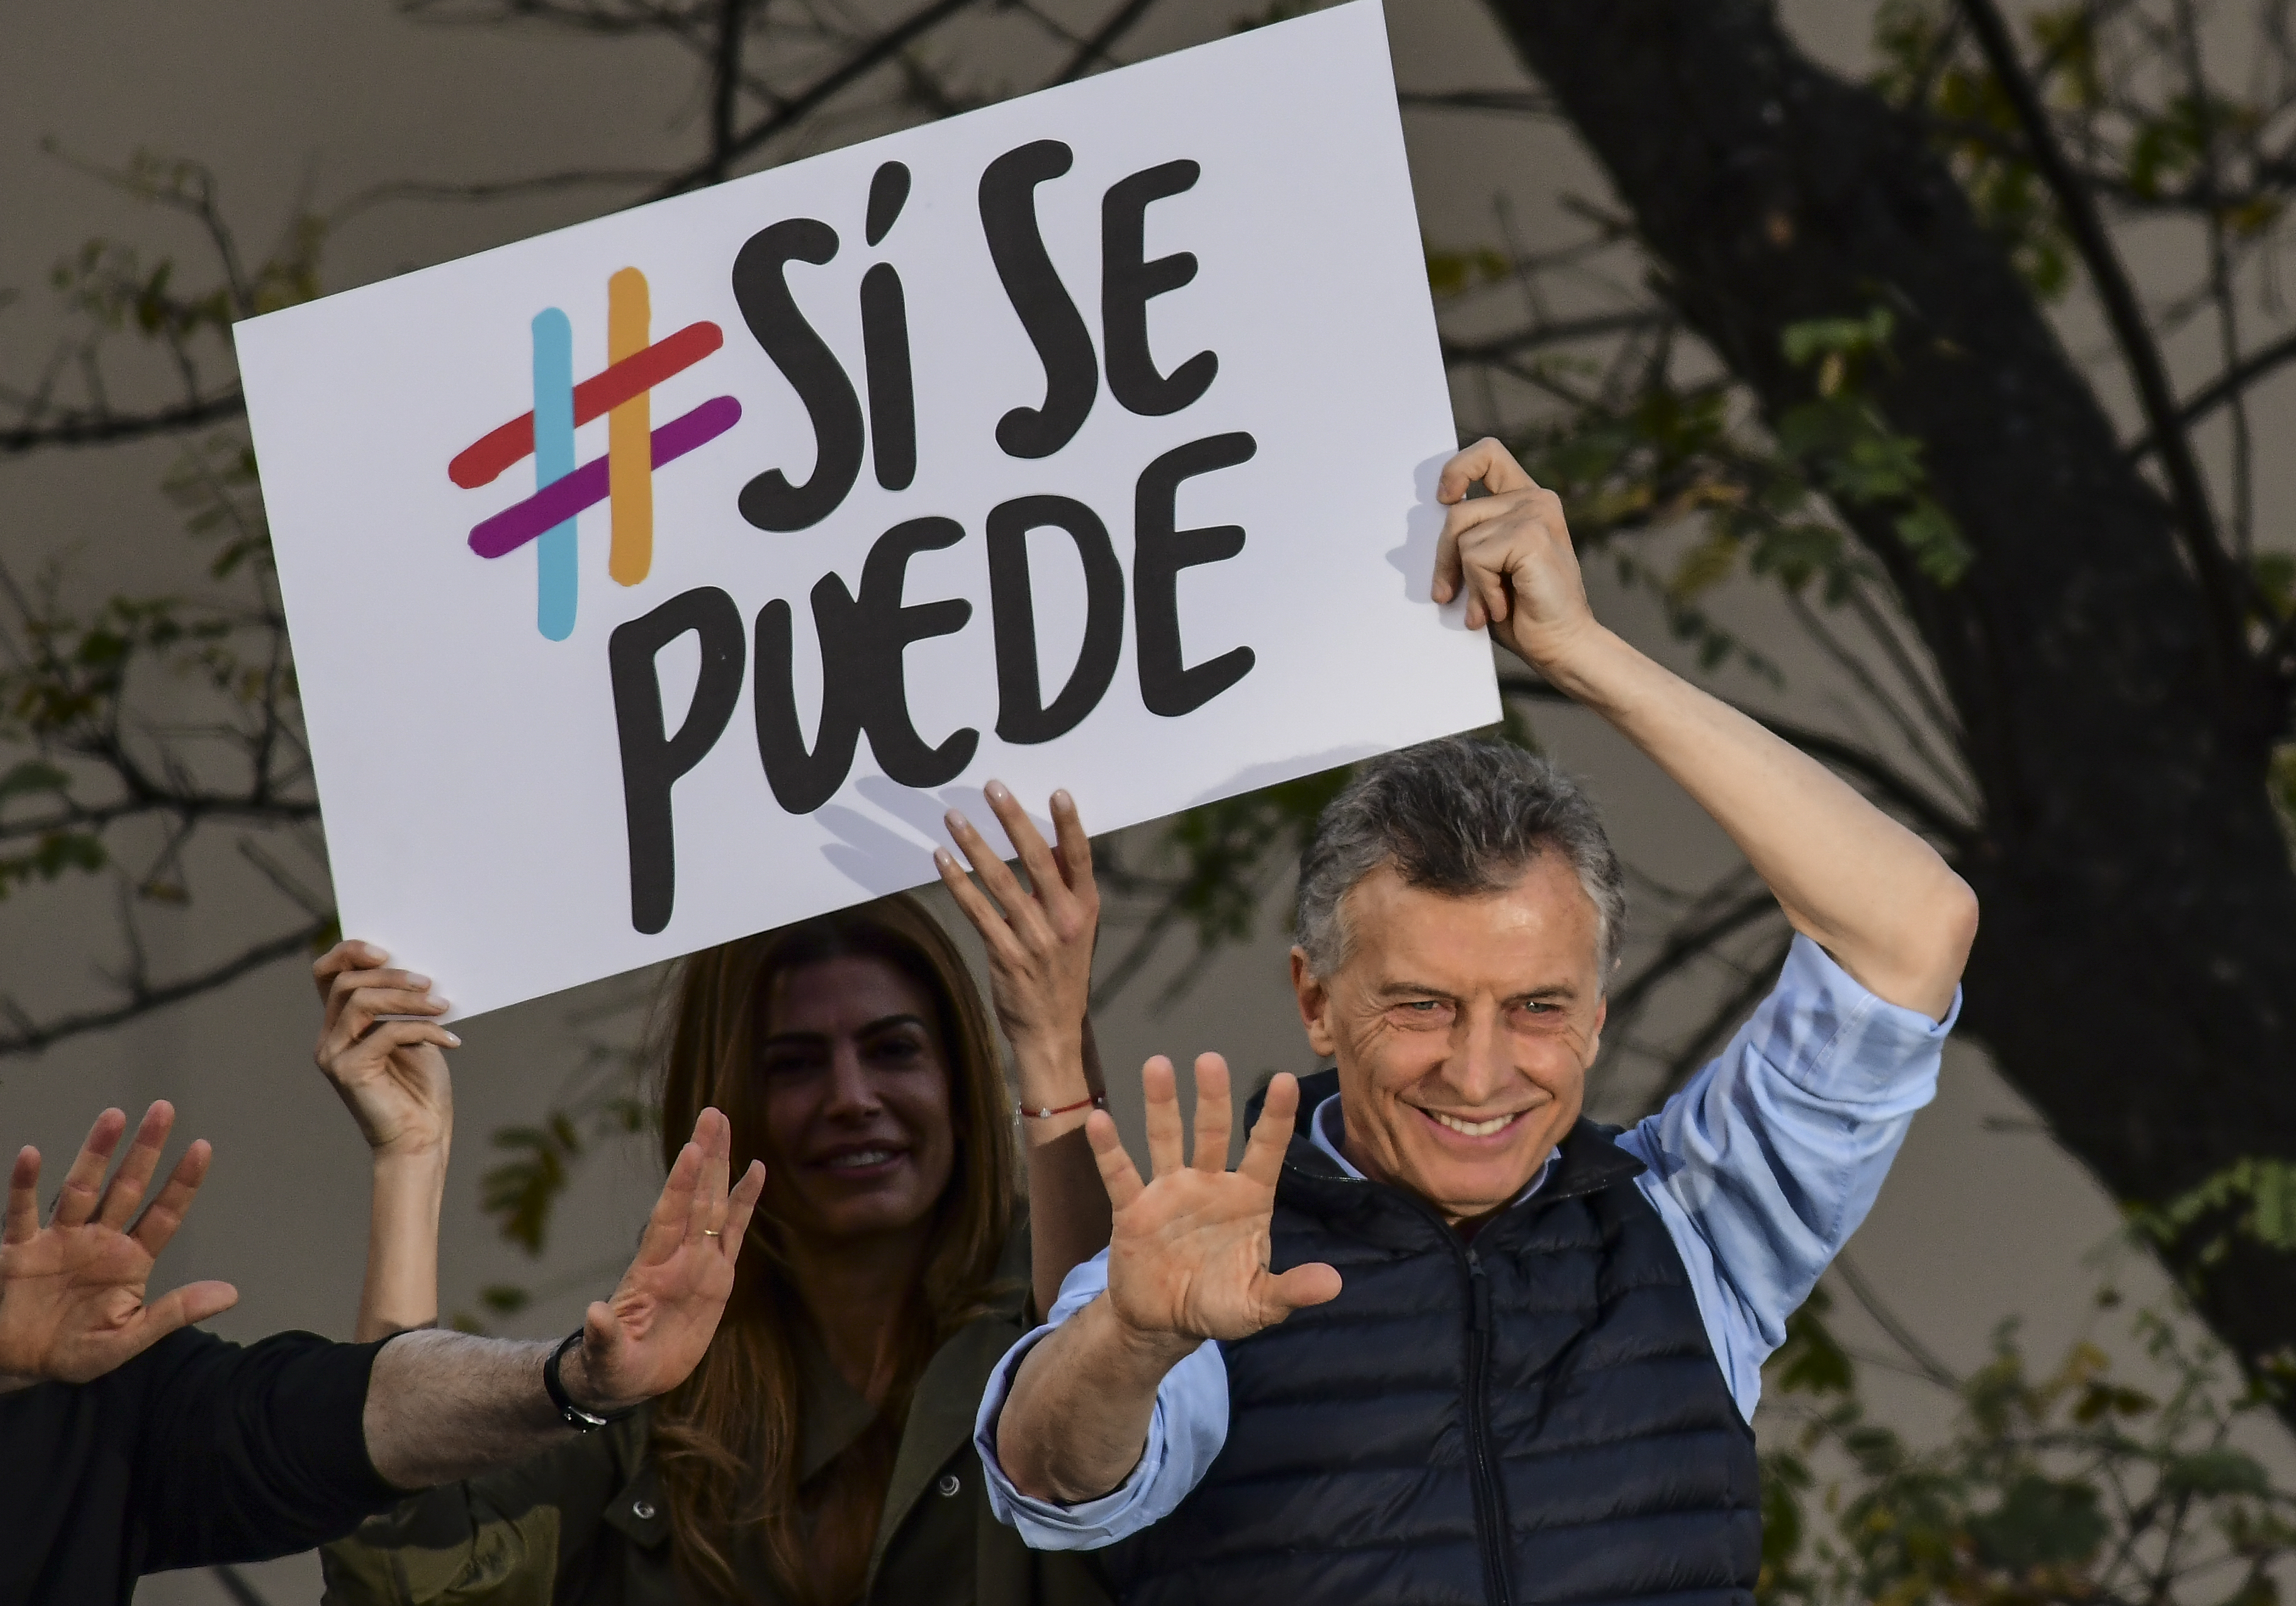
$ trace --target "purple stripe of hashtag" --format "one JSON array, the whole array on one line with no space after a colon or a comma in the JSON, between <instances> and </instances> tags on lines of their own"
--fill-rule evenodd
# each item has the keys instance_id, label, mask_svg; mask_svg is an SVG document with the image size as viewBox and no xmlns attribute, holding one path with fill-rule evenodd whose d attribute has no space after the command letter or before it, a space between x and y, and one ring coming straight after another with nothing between
<instances>
[{"instance_id":1,"label":"purple stripe of hashtag","mask_svg":"<svg viewBox=\"0 0 2296 1606\"><path fill-rule=\"evenodd\" d=\"M609 458L602 456L584 464L519 503L476 525L470 533L469 546L480 557L493 559L510 553L561 523L607 498L610 493ZM652 463L657 470L725 432L739 421L742 412L737 399L727 395L711 399L651 432Z\"/></svg>"}]
</instances>

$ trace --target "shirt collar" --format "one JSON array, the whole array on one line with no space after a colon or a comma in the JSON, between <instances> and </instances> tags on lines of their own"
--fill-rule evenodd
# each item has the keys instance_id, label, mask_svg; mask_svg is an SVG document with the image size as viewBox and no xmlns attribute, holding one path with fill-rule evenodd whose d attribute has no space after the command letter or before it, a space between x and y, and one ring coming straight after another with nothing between
<instances>
[{"instance_id":1,"label":"shirt collar","mask_svg":"<svg viewBox=\"0 0 2296 1606\"><path fill-rule=\"evenodd\" d=\"M1341 1100L1336 1094L1322 1101L1311 1110L1308 1135L1310 1142L1340 1167L1348 1177L1360 1182L1369 1179L1344 1156L1338 1140ZM1510 1209L1536 1194L1551 1176L1562 1152L1559 1148L1553 1150L1523 1189L1510 1202Z\"/></svg>"}]
</instances>

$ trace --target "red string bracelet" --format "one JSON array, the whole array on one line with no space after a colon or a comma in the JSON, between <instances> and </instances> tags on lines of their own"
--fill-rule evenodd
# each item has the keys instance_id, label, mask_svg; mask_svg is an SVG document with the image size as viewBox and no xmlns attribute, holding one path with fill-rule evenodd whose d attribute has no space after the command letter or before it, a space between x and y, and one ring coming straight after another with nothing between
<instances>
[{"instance_id":1,"label":"red string bracelet","mask_svg":"<svg viewBox=\"0 0 2296 1606\"><path fill-rule=\"evenodd\" d=\"M1104 1094L1096 1093L1081 1101L1060 1107L1043 1107L1032 1109L1024 1104L1018 1106L1017 1112L1021 1118L1043 1119L1088 1108L1104 1108Z\"/></svg>"}]
</instances>

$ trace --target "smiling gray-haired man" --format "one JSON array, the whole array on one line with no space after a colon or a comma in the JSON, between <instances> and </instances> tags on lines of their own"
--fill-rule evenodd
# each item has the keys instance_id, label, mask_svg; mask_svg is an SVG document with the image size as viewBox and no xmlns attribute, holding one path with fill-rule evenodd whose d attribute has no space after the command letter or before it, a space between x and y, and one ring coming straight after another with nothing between
<instances>
[{"instance_id":1,"label":"smiling gray-haired man","mask_svg":"<svg viewBox=\"0 0 2296 1606\"><path fill-rule=\"evenodd\" d=\"M1292 979L1310 1046L1335 1067L1303 1084L1275 1077L1239 1168L1226 1169L1230 1111L1225 1064L1200 1058L1194 1160L1186 1164L1171 1064L1144 1069L1152 1179L1144 1184L1103 1113L1088 1128L1116 1210L1110 1250L1071 1274L1046 1325L1022 1340L993 1375L976 1430L999 1514L1038 1547L1103 1549L1105 1574L1125 1602L1748 1602L1759 1566L1759 1481L1748 1420L1784 1322L1869 1209L1915 1110L1930 1099L1977 914L1971 892L1929 847L1805 756L1644 658L1592 618L1559 503L1488 440L1447 466L1436 596L1468 593L1467 615L1645 751L1732 836L1799 932L1775 987L1728 1047L1655 1115L1622 1135L1581 1119L1585 1077L1599 1045L1624 909L1618 866L1589 802L1551 765L1500 744L1451 739L1374 761L1325 811L1304 855Z\"/></svg>"}]
</instances>

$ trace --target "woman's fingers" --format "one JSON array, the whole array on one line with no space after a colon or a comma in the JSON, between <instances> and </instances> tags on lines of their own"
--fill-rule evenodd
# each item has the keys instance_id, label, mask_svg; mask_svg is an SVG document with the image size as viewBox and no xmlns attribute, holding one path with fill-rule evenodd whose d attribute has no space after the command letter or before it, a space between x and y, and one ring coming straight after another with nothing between
<instances>
[{"instance_id":1,"label":"woman's fingers","mask_svg":"<svg viewBox=\"0 0 2296 1606\"><path fill-rule=\"evenodd\" d=\"M346 971L369 970L387 964L389 954L376 946L356 939L346 939L337 944L314 963L313 975L316 987L323 1002L330 998L335 978Z\"/></svg>"},{"instance_id":2,"label":"woman's fingers","mask_svg":"<svg viewBox=\"0 0 2296 1606\"><path fill-rule=\"evenodd\" d=\"M338 1052L360 1041L381 1021L394 1016L433 1017L444 1012L447 1005L433 995L401 990L360 989L340 1012L328 1037Z\"/></svg>"},{"instance_id":3,"label":"woman's fingers","mask_svg":"<svg viewBox=\"0 0 2296 1606\"><path fill-rule=\"evenodd\" d=\"M1097 900L1089 836L1081 823L1080 815L1071 795L1063 789L1053 792L1050 801L1059 864L1063 880L1070 890L1096 907Z\"/></svg>"},{"instance_id":4,"label":"woman's fingers","mask_svg":"<svg viewBox=\"0 0 2296 1606\"><path fill-rule=\"evenodd\" d=\"M944 819L955 843L989 896L1001 906L1006 922L1022 919L1031 900L1011 870L969 819L959 811L950 809Z\"/></svg>"},{"instance_id":5,"label":"woman's fingers","mask_svg":"<svg viewBox=\"0 0 2296 1606\"><path fill-rule=\"evenodd\" d=\"M1123 1146L1114 1121L1104 1110L1095 1110L1088 1116L1085 1129L1113 1210L1122 1212L1144 1191L1144 1184L1132 1159Z\"/></svg>"},{"instance_id":6,"label":"woman's fingers","mask_svg":"<svg viewBox=\"0 0 2296 1606\"><path fill-rule=\"evenodd\" d=\"M1067 889L1067 882L1046 842L1013 793L1003 783L991 779L983 790L985 798L1028 873L1034 895L1040 902Z\"/></svg>"},{"instance_id":7,"label":"woman's fingers","mask_svg":"<svg viewBox=\"0 0 2296 1606\"><path fill-rule=\"evenodd\" d=\"M1013 946L1014 940L1002 912L970 878L954 855L944 849L935 848L934 860L941 879L964 914L979 931L993 956L1011 964L1019 955Z\"/></svg>"},{"instance_id":8,"label":"woman's fingers","mask_svg":"<svg viewBox=\"0 0 2296 1606\"><path fill-rule=\"evenodd\" d=\"M163 1102L155 1102L146 1112L112 1182L104 1193L98 1219L100 1225L114 1232L124 1230L141 1204L166 1143L175 1112Z\"/></svg>"},{"instance_id":9,"label":"woman's fingers","mask_svg":"<svg viewBox=\"0 0 2296 1606\"><path fill-rule=\"evenodd\" d=\"M102 1182L111 1156L127 1127L126 1113L115 1107L100 1112L71 1167L56 1199L52 1225L73 1228L83 1225L94 1217L102 1195Z\"/></svg>"},{"instance_id":10,"label":"woman's fingers","mask_svg":"<svg viewBox=\"0 0 2296 1606\"><path fill-rule=\"evenodd\" d=\"M1224 1057L1209 1053L1200 1055L1195 1061L1196 1095L1193 1165L1195 1169L1223 1175L1227 1169L1227 1154L1233 1118L1229 1074Z\"/></svg>"},{"instance_id":11,"label":"woman's fingers","mask_svg":"<svg viewBox=\"0 0 2296 1606\"><path fill-rule=\"evenodd\" d=\"M327 997L327 1020L331 1028L350 1017L363 1013L369 1021L378 1013L443 1014L449 1006L447 1001L435 995L431 979L418 973L399 970L360 970L338 974Z\"/></svg>"},{"instance_id":12,"label":"woman's fingers","mask_svg":"<svg viewBox=\"0 0 2296 1606\"><path fill-rule=\"evenodd\" d=\"M390 1052L422 1045L435 1045L444 1050L460 1048L463 1041L452 1030L434 1021L395 1020L383 1021L360 1040L359 1046L385 1051L379 1056L388 1062Z\"/></svg>"},{"instance_id":13,"label":"woman's fingers","mask_svg":"<svg viewBox=\"0 0 2296 1606\"><path fill-rule=\"evenodd\" d=\"M1159 1054L1144 1063L1142 1079L1144 1097L1146 1134L1152 1177L1160 1178L1180 1168L1184 1162L1182 1121L1178 1103L1175 1069L1169 1058Z\"/></svg>"}]
</instances>

